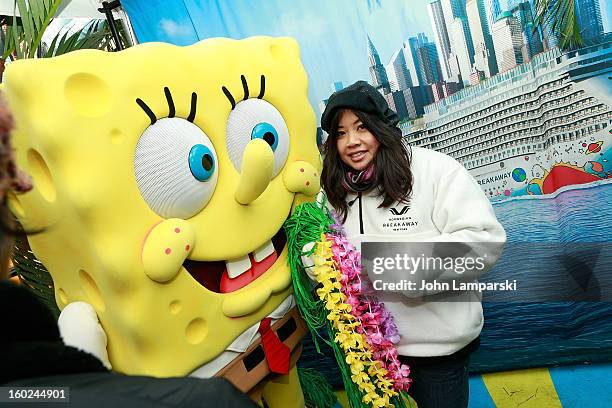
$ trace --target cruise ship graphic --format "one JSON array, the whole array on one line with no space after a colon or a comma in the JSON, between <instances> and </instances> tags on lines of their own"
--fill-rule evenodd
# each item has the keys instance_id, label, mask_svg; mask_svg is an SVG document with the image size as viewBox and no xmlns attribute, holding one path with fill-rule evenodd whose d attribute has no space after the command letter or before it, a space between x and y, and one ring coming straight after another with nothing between
<instances>
[{"instance_id":1,"label":"cruise ship graphic","mask_svg":"<svg viewBox=\"0 0 612 408\"><path fill-rule=\"evenodd\" d=\"M516 196L553 194L566 186L590 183L604 183L612 180L612 40L597 45L566 53L562 53L556 48L535 56L533 60L467 88L426 107L424 118L400 126L410 145L430 148L452 156L464 165L474 176L487 195L493 200Z\"/></svg>"}]
</instances>

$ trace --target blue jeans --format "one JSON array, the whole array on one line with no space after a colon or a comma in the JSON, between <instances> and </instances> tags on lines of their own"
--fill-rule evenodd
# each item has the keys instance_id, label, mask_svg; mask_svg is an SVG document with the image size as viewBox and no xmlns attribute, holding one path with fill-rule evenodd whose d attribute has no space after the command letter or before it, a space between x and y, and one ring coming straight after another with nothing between
<instances>
[{"instance_id":1,"label":"blue jeans","mask_svg":"<svg viewBox=\"0 0 612 408\"><path fill-rule=\"evenodd\" d=\"M469 388L468 373L469 353L467 356L424 364L413 363L411 366L411 377L413 381L408 393L417 403L419 408L468 408ZM401 359L403 363L411 364L411 360L402 356Z\"/></svg>"}]
</instances>

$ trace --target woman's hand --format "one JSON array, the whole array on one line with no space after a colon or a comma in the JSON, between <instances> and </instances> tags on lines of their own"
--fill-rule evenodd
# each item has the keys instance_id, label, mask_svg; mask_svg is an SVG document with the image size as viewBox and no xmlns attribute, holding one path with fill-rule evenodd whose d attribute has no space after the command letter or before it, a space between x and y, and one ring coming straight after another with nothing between
<instances>
[{"instance_id":1,"label":"woman's hand","mask_svg":"<svg viewBox=\"0 0 612 408\"><path fill-rule=\"evenodd\" d=\"M306 272L308 276L312 281L316 282L316 275L314 265L315 265L314 260L314 252L310 255L302 255L301 257L302 263ZM302 253L307 253L311 251L315 244L315 242L310 242L303 246Z\"/></svg>"}]
</instances>

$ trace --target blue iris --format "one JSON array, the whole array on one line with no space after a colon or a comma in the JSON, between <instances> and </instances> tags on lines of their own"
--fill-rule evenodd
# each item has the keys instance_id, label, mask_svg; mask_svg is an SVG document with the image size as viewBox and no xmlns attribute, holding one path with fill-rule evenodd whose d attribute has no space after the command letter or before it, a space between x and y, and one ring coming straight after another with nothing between
<instances>
[{"instance_id":1,"label":"blue iris","mask_svg":"<svg viewBox=\"0 0 612 408\"><path fill-rule=\"evenodd\" d=\"M270 124L266 122L261 122L256 125L253 129L251 134L251 138L254 139L258 138L264 140L269 144L273 151L275 151L278 145L278 134L275 128Z\"/></svg>"},{"instance_id":2,"label":"blue iris","mask_svg":"<svg viewBox=\"0 0 612 408\"><path fill-rule=\"evenodd\" d=\"M192 174L198 181L208 181L212 176L215 169L215 159L211 150L206 145L198 144L192 147L189 154L189 167Z\"/></svg>"}]
</instances>

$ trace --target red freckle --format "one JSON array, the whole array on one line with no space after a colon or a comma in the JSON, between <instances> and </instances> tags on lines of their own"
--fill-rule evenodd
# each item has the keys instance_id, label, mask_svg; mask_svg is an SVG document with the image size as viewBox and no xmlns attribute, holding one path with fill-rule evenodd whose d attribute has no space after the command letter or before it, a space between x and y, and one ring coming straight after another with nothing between
<instances>
[{"instance_id":1,"label":"red freckle","mask_svg":"<svg viewBox=\"0 0 612 408\"><path fill-rule=\"evenodd\" d=\"M175 233L180 233L181 229L180 231L180 228L176 227L178 228L175 228L174 232L175 230Z\"/></svg>"},{"instance_id":2,"label":"red freckle","mask_svg":"<svg viewBox=\"0 0 612 408\"><path fill-rule=\"evenodd\" d=\"M310 184L310 182L308 181L306 181L306 186L309 186Z\"/></svg>"},{"instance_id":3,"label":"red freckle","mask_svg":"<svg viewBox=\"0 0 612 408\"><path fill-rule=\"evenodd\" d=\"M165 254L170 254L171 253L171 249L170 248L166 248L165 250Z\"/></svg>"},{"instance_id":4,"label":"red freckle","mask_svg":"<svg viewBox=\"0 0 612 408\"><path fill-rule=\"evenodd\" d=\"M300 172L304 172L304 168L300 168Z\"/></svg>"},{"instance_id":5,"label":"red freckle","mask_svg":"<svg viewBox=\"0 0 612 408\"><path fill-rule=\"evenodd\" d=\"M190 245L186 245L185 247L185 251L189 251L190 247Z\"/></svg>"}]
</instances>

